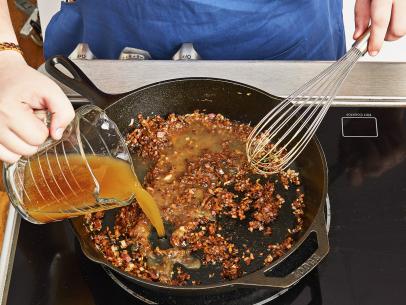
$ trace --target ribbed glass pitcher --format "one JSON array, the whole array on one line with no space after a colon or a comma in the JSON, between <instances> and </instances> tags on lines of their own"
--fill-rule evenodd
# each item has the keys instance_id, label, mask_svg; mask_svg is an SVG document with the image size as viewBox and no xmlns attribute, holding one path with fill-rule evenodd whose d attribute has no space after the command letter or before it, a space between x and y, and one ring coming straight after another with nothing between
<instances>
[{"instance_id":1,"label":"ribbed glass pitcher","mask_svg":"<svg viewBox=\"0 0 406 305\"><path fill-rule=\"evenodd\" d=\"M77 109L75 118L65 131L61 140L57 141L49 139L40 148L37 154L30 157L23 157L17 162L13 164L5 164L3 170L4 182L12 204L25 219L33 223L45 223L129 204L134 197L132 184L136 178L134 174L132 160L124 140L115 123L109 119L103 110L93 105L87 105Z\"/></svg>"}]
</instances>

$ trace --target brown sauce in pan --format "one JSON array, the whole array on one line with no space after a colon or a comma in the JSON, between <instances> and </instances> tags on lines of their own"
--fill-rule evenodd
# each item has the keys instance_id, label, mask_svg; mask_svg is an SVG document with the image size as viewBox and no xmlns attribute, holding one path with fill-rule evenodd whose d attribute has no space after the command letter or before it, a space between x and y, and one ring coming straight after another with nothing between
<instances>
[{"instance_id":1,"label":"brown sauce in pan","mask_svg":"<svg viewBox=\"0 0 406 305\"><path fill-rule=\"evenodd\" d=\"M145 188L154 198L161 211L164 221L172 226L173 230L170 238L171 248L163 250L151 244L150 237L152 231L150 223L135 204L120 209L116 216L114 227L103 228L101 224L105 215L101 212L86 216L85 225L90 232L96 246L112 264L138 277L173 285L198 284L186 270L199 268L203 265L220 265L222 279L234 279L242 276L242 264L248 265L254 260L262 260L263 264L268 264L279 257L292 246L293 240L289 235L301 230L303 211L303 194L297 189L297 199L293 202L285 203L285 199L276 193L273 181L261 184L257 181L250 169L245 153L245 141L252 128L247 125L233 122L220 115L196 113L181 116L171 115L166 119L157 116L149 118L138 116L140 126L128 135L127 142L130 150L137 155L138 160L148 160L144 182ZM222 225L218 221L219 217L228 217L240 222L247 220L247 232L261 232L265 235L272 235L271 225L278 216L279 211L284 204L292 204L292 212L296 218L296 225L286 232L287 238L281 243L269 245L262 257L255 257L246 249L240 249L223 231ZM281 180L286 187L299 185L300 181L296 172L282 173Z\"/></svg>"},{"instance_id":2,"label":"brown sauce in pan","mask_svg":"<svg viewBox=\"0 0 406 305\"><path fill-rule=\"evenodd\" d=\"M182 196L182 190L176 188L178 184L174 181L181 179L185 172L189 160L197 160L203 153L207 154L220 153L224 148L229 149L231 153L241 157L233 166L242 164L244 158L244 144L242 140L235 137L234 133L226 129L219 129L213 130L206 126L195 123L183 128L184 129L178 133L168 136L171 145L163 151L156 163L155 169L151 172L149 177L150 183L148 189L161 208L171 208L171 204L177 201L178 207L174 206L166 216L166 220L171 222L177 227L187 224L189 221L203 216L212 219L211 212L207 207L203 207L201 203L207 195L208 190L208 186L197 181L193 181L188 185L190 194L190 200L179 202L176 197ZM224 174L228 174L232 169L225 165L219 171ZM213 183L217 182L217 178L214 173L212 179Z\"/></svg>"}]
</instances>

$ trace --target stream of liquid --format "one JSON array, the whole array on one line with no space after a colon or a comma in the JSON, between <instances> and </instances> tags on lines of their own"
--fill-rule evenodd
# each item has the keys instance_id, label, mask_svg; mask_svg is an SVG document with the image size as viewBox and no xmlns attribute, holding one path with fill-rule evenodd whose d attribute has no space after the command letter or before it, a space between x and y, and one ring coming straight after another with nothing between
<instances>
[{"instance_id":1,"label":"stream of liquid","mask_svg":"<svg viewBox=\"0 0 406 305\"><path fill-rule=\"evenodd\" d=\"M112 157L96 155L86 155L86 159L77 154L63 156L45 155L38 157L31 158L27 164L24 176L24 206L29 215L40 222L47 222L60 220L98 211L118 207L128 203L134 194L139 205L157 231L159 236L165 236L165 231L160 211L153 198L142 186L128 163Z\"/></svg>"}]
</instances>

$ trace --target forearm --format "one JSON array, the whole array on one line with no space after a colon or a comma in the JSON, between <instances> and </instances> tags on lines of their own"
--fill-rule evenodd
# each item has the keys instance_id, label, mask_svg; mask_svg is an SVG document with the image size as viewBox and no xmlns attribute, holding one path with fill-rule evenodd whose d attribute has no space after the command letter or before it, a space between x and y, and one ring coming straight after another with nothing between
<instances>
[{"instance_id":1,"label":"forearm","mask_svg":"<svg viewBox=\"0 0 406 305\"><path fill-rule=\"evenodd\" d=\"M16 34L15 36L14 30L12 25L8 7L7 0L0 0L0 43L3 42L10 42L17 43Z\"/></svg>"},{"instance_id":2,"label":"forearm","mask_svg":"<svg viewBox=\"0 0 406 305\"><path fill-rule=\"evenodd\" d=\"M13 43L18 44L17 40L12 24L10 16L8 7L7 0L0 0L0 43ZM22 55L18 52L13 50L9 51L0 51L0 74L2 73L5 64L12 62L24 62Z\"/></svg>"}]
</instances>

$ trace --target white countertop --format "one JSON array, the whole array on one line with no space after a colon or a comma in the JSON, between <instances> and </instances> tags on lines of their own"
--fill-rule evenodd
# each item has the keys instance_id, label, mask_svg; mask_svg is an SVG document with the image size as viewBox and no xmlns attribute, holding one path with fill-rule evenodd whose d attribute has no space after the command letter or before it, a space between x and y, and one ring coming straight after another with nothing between
<instances>
[{"instance_id":1,"label":"white countertop","mask_svg":"<svg viewBox=\"0 0 406 305\"><path fill-rule=\"evenodd\" d=\"M73 60L97 86L108 93L123 93L161 80L189 77L212 77L232 80L248 84L273 94L284 97L288 95L331 64L330 62L283 61L162 61L148 60L144 61L128 60ZM383 106L392 107L397 106L406 107L406 63L362 62L356 64L353 70L339 91L334 106ZM80 100L80 96L68 88L62 86L67 94L73 101ZM44 71L43 65L39 70Z\"/></svg>"}]
</instances>

